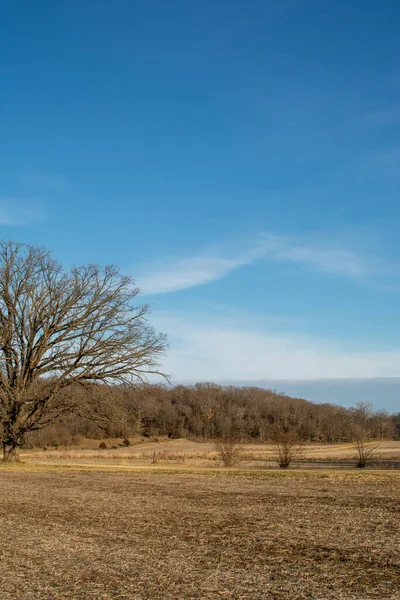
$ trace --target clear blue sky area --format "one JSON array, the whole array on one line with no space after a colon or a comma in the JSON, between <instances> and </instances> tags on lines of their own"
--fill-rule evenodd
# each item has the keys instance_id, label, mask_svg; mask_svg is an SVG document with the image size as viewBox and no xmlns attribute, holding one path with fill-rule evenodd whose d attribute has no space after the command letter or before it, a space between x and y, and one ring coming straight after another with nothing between
<instances>
[{"instance_id":1,"label":"clear blue sky area","mask_svg":"<svg viewBox=\"0 0 400 600\"><path fill-rule=\"evenodd\" d=\"M0 236L47 246L67 266L78 263L114 263L135 277L145 300L153 306L153 324L170 335L171 348L164 365L175 381L349 378L400 376L400 242L398 233L400 220L400 2L386 0L167 0L2 0L0 9Z\"/></svg>"}]
</instances>

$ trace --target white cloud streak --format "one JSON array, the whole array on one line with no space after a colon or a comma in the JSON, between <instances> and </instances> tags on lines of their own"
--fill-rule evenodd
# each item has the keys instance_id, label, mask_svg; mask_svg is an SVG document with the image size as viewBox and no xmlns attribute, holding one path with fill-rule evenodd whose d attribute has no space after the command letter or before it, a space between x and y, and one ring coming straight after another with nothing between
<instances>
[{"instance_id":1,"label":"white cloud streak","mask_svg":"<svg viewBox=\"0 0 400 600\"><path fill-rule=\"evenodd\" d=\"M190 257L182 258L171 258L150 264L144 265L136 272L138 283L145 295L153 295L177 291L209 283L220 279L236 269L249 265L259 260L270 260L294 263L323 272L328 274L361 279L372 275L377 266L377 261L372 257L365 257L353 251L329 246L321 242L314 242L280 236L263 235L257 237L252 244L247 243L244 250L234 251L228 247L218 247Z\"/></svg>"},{"instance_id":2,"label":"white cloud streak","mask_svg":"<svg viewBox=\"0 0 400 600\"><path fill-rule=\"evenodd\" d=\"M370 269L363 259L353 252L345 250L324 248L315 248L305 245L295 245L284 250L278 251L274 254L274 258L290 261L311 266L325 272L344 276L357 277L363 277L369 274Z\"/></svg>"},{"instance_id":3,"label":"white cloud streak","mask_svg":"<svg viewBox=\"0 0 400 600\"><path fill-rule=\"evenodd\" d=\"M149 274L138 278L138 281L144 293L150 295L182 290L188 288L212 282L223 277L231 271L240 267L247 263L240 258L228 259L210 255L206 256L195 256L190 258L167 261L156 266L153 271L149 266Z\"/></svg>"}]
</instances>

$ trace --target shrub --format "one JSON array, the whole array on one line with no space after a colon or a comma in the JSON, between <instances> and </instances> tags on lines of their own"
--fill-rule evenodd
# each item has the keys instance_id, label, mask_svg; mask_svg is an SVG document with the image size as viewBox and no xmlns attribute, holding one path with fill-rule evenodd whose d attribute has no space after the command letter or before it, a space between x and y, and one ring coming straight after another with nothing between
<instances>
[{"instance_id":1,"label":"shrub","mask_svg":"<svg viewBox=\"0 0 400 600\"><path fill-rule=\"evenodd\" d=\"M275 456L275 460L281 469L285 469L289 467L293 461L298 459L301 456L302 452L299 435L297 430L278 423L274 428L273 434L273 438L277 451L277 455Z\"/></svg>"},{"instance_id":2,"label":"shrub","mask_svg":"<svg viewBox=\"0 0 400 600\"><path fill-rule=\"evenodd\" d=\"M167 453L165 452L161 452L153 451L152 457L151 464L155 464L159 462L160 459L166 459L167 457Z\"/></svg>"},{"instance_id":3,"label":"shrub","mask_svg":"<svg viewBox=\"0 0 400 600\"><path fill-rule=\"evenodd\" d=\"M125 438L122 443L122 444L124 447L128 447L131 446L131 441L130 443L129 439Z\"/></svg>"},{"instance_id":4,"label":"shrub","mask_svg":"<svg viewBox=\"0 0 400 600\"><path fill-rule=\"evenodd\" d=\"M101 450L107 449L107 444L105 442L101 442L99 445L99 449L103 449Z\"/></svg>"},{"instance_id":5,"label":"shrub","mask_svg":"<svg viewBox=\"0 0 400 600\"><path fill-rule=\"evenodd\" d=\"M241 450L240 446L238 442L235 438L231 437L222 437L215 441L215 447L217 452L225 467L231 467L235 465L240 462L241 456Z\"/></svg>"},{"instance_id":6,"label":"shrub","mask_svg":"<svg viewBox=\"0 0 400 600\"><path fill-rule=\"evenodd\" d=\"M370 435L371 433L364 424L356 424L353 428L353 439L356 461L356 467L361 469L366 467L372 460L379 444L375 442L370 442Z\"/></svg>"},{"instance_id":7,"label":"shrub","mask_svg":"<svg viewBox=\"0 0 400 600\"><path fill-rule=\"evenodd\" d=\"M358 439L355 443L356 457L357 461L356 466L358 468L365 468L372 460L377 448L377 444L375 443L368 442L362 439Z\"/></svg>"}]
</instances>

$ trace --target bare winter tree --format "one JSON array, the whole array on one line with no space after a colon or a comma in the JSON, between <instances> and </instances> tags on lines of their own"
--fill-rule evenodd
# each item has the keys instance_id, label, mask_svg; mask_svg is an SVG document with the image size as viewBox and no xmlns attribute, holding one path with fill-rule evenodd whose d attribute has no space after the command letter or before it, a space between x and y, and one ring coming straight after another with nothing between
<instances>
[{"instance_id":1,"label":"bare winter tree","mask_svg":"<svg viewBox=\"0 0 400 600\"><path fill-rule=\"evenodd\" d=\"M232 467L239 463L242 455L241 447L238 440L231 435L225 435L216 439L215 443L215 447L220 459L225 467Z\"/></svg>"},{"instance_id":2,"label":"bare winter tree","mask_svg":"<svg viewBox=\"0 0 400 600\"><path fill-rule=\"evenodd\" d=\"M281 469L287 469L292 463L292 462L300 458L303 453L303 451L299 434L296 428L288 426L282 423L276 423L273 429L272 439L276 447L277 452L275 459Z\"/></svg>"},{"instance_id":3,"label":"bare winter tree","mask_svg":"<svg viewBox=\"0 0 400 600\"><path fill-rule=\"evenodd\" d=\"M369 440L368 436L368 432L361 426L356 423L353 429L354 444L354 448L356 452L356 456L357 462L356 464L357 468L365 468L373 459L377 449L378 444Z\"/></svg>"},{"instance_id":4,"label":"bare winter tree","mask_svg":"<svg viewBox=\"0 0 400 600\"><path fill-rule=\"evenodd\" d=\"M157 334L147 323L148 306L134 307L133 302L139 292L130 277L120 275L116 267L83 266L66 271L51 256L47 250L23 244L0 242L0 404L4 461L16 461L24 434L44 427L70 412L80 414L85 413L84 395L75 392L78 387L119 382L129 383L146 379L147 374L159 373L158 361L166 348L166 336Z\"/></svg>"},{"instance_id":5,"label":"bare winter tree","mask_svg":"<svg viewBox=\"0 0 400 600\"><path fill-rule=\"evenodd\" d=\"M379 440L383 441L386 435L393 435L393 421L388 411L381 409L374 412L372 417L374 433L375 433Z\"/></svg>"}]
</instances>

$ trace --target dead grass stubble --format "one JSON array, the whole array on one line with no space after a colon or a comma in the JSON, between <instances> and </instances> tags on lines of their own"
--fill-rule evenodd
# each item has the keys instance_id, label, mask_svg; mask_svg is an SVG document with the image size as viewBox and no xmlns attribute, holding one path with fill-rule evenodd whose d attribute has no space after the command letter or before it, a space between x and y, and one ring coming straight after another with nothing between
<instances>
[{"instance_id":1,"label":"dead grass stubble","mask_svg":"<svg viewBox=\"0 0 400 600\"><path fill-rule=\"evenodd\" d=\"M213 600L224 598L242 600L325 600L397 599L400 585L400 479L398 474L306 475L286 473L251 477L222 475L102 473L94 471L10 471L0 472L2 494L0 498L1 529L0 596L2 600L188 600L192 599Z\"/></svg>"}]
</instances>

